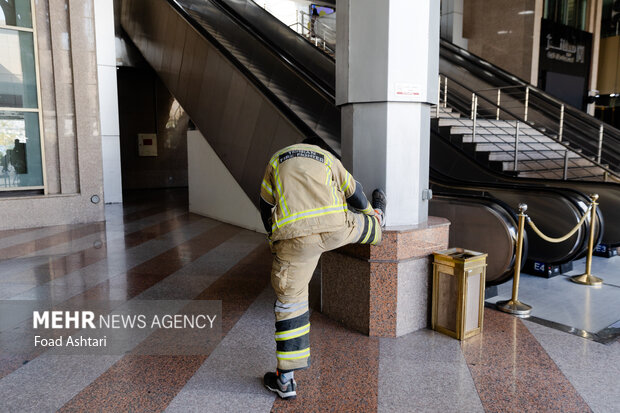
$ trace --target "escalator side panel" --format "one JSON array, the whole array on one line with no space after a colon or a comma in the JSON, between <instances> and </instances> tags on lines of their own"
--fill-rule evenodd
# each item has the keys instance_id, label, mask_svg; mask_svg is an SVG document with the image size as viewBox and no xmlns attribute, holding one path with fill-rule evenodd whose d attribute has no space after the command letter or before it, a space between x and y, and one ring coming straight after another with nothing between
<instances>
[{"instance_id":1,"label":"escalator side panel","mask_svg":"<svg viewBox=\"0 0 620 413\"><path fill-rule=\"evenodd\" d=\"M449 246L456 246L476 251L483 251L488 254L486 276L486 286L499 284L506 281L512 277L515 258L516 244L516 224L508 212L504 211L502 207L490 200L482 201L478 199L474 200L456 197L437 196L432 199L429 205L429 214L446 218L451 222ZM494 234L491 236L481 236L481 234ZM471 230L476 227L476 231Z\"/></svg>"},{"instance_id":2,"label":"escalator side panel","mask_svg":"<svg viewBox=\"0 0 620 413\"><path fill-rule=\"evenodd\" d=\"M261 179L268 159L275 149L301 141L305 136L260 89L208 40L201 35L164 0L124 0L122 25L146 59L156 70L171 93L175 96L231 173L252 201L258 203ZM165 21L167 25L155 26Z\"/></svg>"}]
</instances>

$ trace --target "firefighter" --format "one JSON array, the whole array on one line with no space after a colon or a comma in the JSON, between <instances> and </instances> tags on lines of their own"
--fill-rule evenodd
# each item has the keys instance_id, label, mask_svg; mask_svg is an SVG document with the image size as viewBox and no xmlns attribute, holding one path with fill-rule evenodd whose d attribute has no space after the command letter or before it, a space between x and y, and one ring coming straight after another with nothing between
<instances>
[{"instance_id":1,"label":"firefighter","mask_svg":"<svg viewBox=\"0 0 620 413\"><path fill-rule=\"evenodd\" d=\"M373 207L368 201L361 186L343 166L332 150L319 139L307 139L303 143L290 146L275 153L267 165L261 187L260 211L274 257L271 275L271 282L277 296L275 304L276 331L275 335L277 366L276 372L267 372L264 377L264 385L283 399L296 398L296 384L293 371L309 367L310 363L308 285L322 253L352 243L370 244L374 245L380 243L386 202L385 193L379 189L373 191Z\"/></svg>"}]
</instances>

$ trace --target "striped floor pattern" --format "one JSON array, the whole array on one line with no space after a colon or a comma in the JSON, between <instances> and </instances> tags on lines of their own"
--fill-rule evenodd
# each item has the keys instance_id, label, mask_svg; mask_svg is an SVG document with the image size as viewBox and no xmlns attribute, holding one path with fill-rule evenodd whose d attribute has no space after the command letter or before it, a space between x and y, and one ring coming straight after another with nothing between
<instances>
[{"instance_id":1,"label":"striped floor pattern","mask_svg":"<svg viewBox=\"0 0 620 413\"><path fill-rule=\"evenodd\" d=\"M298 397L293 401L280 401L262 386L262 375L275 367L273 302L275 298L269 282L271 256L263 235L189 213L184 190L142 192L129 197L125 204L106 207L106 222L0 232L0 300L52 300L57 303L78 304L96 300L114 300L130 304L134 300L220 300L222 304L222 340L212 352L198 356L104 355L59 356L41 349L17 355L0 351L0 412L377 412L589 412L620 412L620 341L605 345L485 309L484 334L460 342L426 329L395 339L372 338L353 332L313 310L311 317L312 368L297 373ZM27 320L13 327L14 331L26 329Z\"/></svg>"}]
</instances>

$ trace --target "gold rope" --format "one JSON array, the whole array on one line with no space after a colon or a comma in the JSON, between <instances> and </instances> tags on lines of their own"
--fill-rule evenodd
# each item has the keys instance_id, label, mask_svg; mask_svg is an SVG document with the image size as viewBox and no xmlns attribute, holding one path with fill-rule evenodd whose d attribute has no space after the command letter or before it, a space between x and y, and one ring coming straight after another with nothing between
<instances>
[{"instance_id":1,"label":"gold rope","mask_svg":"<svg viewBox=\"0 0 620 413\"><path fill-rule=\"evenodd\" d=\"M549 237L542 233L536 226L528 215L528 223L533 230L538 235L543 239L548 242L553 243L560 243L568 239L577 232L579 228L583 225L593 205L590 205L587 210L581 218L577 225L567 234L564 236L559 238L555 238Z\"/></svg>"}]
</instances>

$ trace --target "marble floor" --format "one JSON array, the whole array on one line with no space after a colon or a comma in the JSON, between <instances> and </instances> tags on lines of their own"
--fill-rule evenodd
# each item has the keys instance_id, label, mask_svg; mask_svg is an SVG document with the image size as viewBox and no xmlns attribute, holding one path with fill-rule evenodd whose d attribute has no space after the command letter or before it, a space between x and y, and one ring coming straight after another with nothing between
<instances>
[{"instance_id":1,"label":"marble floor","mask_svg":"<svg viewBox=\"0 0 620 413\"><path fill-rule=\"evenodd\" d=\"M616 338L620 337L620 256L606 258L593 256L591 273L603 279L603 284L599 286L584 286L570 281L571 276L583 274L585 270L585 258L575 261L573 270L564 274L549 278L526 274L522 274L519 286L519 300L532 306L531 321L550 326L601 342L607 342ZM512 281L498 286L499 295L488 299L487 303L510 299L512 292Z\"/></svg>"},{"instance_id":2,"label":"marble floor","mask_svg":"<svg viewBox=\"0 0 620 413\"><path fill-rule=\"evenodd\" d=\"M327 412L619 412L620 404L620 339L605 344L486 308L483 333L461 342L426 329L396 339L367 337L347 329L314 310L311 316L312 367L295 375L299 386L297 400L285 402L277 399L261 385L262 374L275 367L273 306L274 296L269 281L271 255L262 235L189 213L185 191L157 191L131 194L123 205L109 205L106 209L107 222L0 232L0 304L8 300L53 300L60 303L99 300L133 301L143 299L196 300L222 300L222 339L214 350L197 356L145 355L59 355L49 351L36 351L15 355L0 351L0 412ZM580 290L571 300L561 277L530 288L545 291L545 299L535 303L541 312L547 304L557 323L570 323L593 333L613 322L619 301L608 288L619 284L617 278L599 290ZM534 301L524 280L522 294L524 301ZM588 301L592 309L588 317L579 317ZM604 294L611 294L607 305L596 307Z\"/></svg>"}]
</instances>

